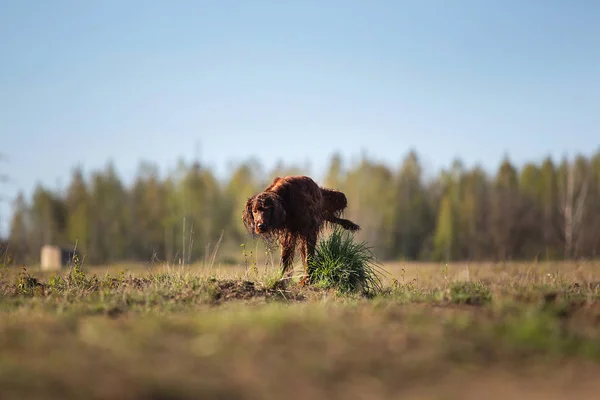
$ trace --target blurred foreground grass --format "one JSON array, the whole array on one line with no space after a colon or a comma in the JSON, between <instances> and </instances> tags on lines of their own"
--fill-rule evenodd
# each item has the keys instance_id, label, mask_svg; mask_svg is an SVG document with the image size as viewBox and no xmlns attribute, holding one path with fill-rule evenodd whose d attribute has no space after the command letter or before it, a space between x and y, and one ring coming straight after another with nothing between
<instances>
[{"instance_id":1,"label":"blurred foreground grass","mask_svg":"<svg viewBox=\"0 0 600 400\"><path fill-rule=\"evenodd\" d=\"M125 265L64 271L59 276L37 271L4 270L0 285L0 399L80 399L214 399L379 399L396 398L466 399L492 398L596 398L600 385L595 376L600 372L600 263L515 264L395 264L386 264L385 291L372 300L278 282L271 270L249 271L243 268L190 266L184 267Z\"/></svg>"}]
</instances>

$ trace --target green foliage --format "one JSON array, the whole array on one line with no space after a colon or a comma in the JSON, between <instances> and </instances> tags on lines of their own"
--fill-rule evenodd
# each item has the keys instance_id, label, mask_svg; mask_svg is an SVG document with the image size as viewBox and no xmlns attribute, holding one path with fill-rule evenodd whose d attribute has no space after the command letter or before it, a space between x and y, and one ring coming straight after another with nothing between
<instances>
[{"instance_id":1,"label":"green foliage","mask_svg":"<svg viewBox=\"0 0 600 400\"><path fill-rule=\"evenodd\" d=\"M90 250L91 222L91 201L89 190L83 176L83 172L80 168L76 168L73 173L71 183L67 190L65 202L68 213L67 224L67 230L66 234L67 238L70 243L77 243L77 249L85 255Z\"/></svg>"},{"instance_id":2,"label":"green foliage","mask_svg":"<svg viewBox=\"0 0 600 400\"><path fill-rule=\"evenodd\" d=\"M258 275L258 269L256 260L255 255L254 255L252 250L247 251L246 249L246 245L245 244L241 244L243 257L244 257L244 264L247 270L248 271L252 271L254 274Z\"/></svg>"},{"instance_id":3,"label":"green foliage","mask_svg":"<svg viewBox=\"0 0 600 400\"><path fill-rule=\"evenodd\" d=\"M8 266L11 262L12 261L6 249L0 244L0 282L2 282L5 278L7 274Z\"/></svg>"},{"instance_id":4,"label":"green foliage","mask_svg":"<svg viewBox=\"0 0 600 400\"><path fill-rule=\"evenodd\" d=\"M480 282L453 282L449 288L449 293L450 301L454 303L460 304L479 305L491 302L492 298L490 290L487 286Z\"/></svg>"},{"instance_id":5,"label":"green foliage","mask_svg":"<svg viewBox=\"0 0 600 400\"><path fill-rule=\"evenodd\" d=\"M17 276L15 284L16 291L19 295L26 296L33 296L43 290L43 284L40 283L37 278L31 276L24 266L21 270Z\"/></svg>"},{"instance_id":6,"label":"green foliage","mask_svg":"<svg viewBox=\"0 0 600 400\"><path fill-rule=\"evenodd\" d=\"M422 171L417 154L412 150L404 159L395 179L395 185L390 191L392 195L388 200L392 206L391 215L383 220L384 225L390 225L387 229L391 231L390 253L405 259L416 259L431 251L424 243L424 239L429 236L435 225L435 213L431 206L429 194L422 181Z\"/></svg>"},{"instance_id":7,"label":"green foliage","mask_svg":"<svg viewBox=\"0 0 600 400\"><path fill-rule=\"evenodd\" d=\"M382 295L385 298L392 299L396 302L406 304L413 303L438 302L443 299L443 294L442 290L435 288L433 289L420 286L418 280L414 279L406 283L401 282L394 278L390 287L384 288Z\"/></svg>"},{"instance_id":8,"label":"green foliage","mask_svg":"<svg viewBox=\"0 0 600 400\"><path fill-rule=\"evenodd\" d=\"M442 200L439 211L434 240L435 258L438 260L451 260L453 256L454 234L455 236L454 212L451 199L449 195L445 195Z\"/></svg>"},{"instance_id":9,"label":"green foliage","mask_svg":"<svg viewBox=\"0 0 600 400\"><path fill-rule=\"evenodd\" d=\"M519 169L505 158L495 173L489 176L478 166L468 169L458 160L432 180L426 180L417 153L410 151L397 169L364 157L351 165L338 154L332 156L323 185L344 191L348 199L347 216L363 227L356 235L358 239L368 242L379 259L432 260L549 259L595 257L600 251L600 152L590 158L580 157L555 164L549 157L539 164L530 163ZM111 164L85 178L81 169L76 167L64 194L38 186L30 200L20 194L15 200L9 238L13 264L39 263L40 246L48 243L71 249L77 243L88 264L96 265L125 260L162 260L173 264L198 262L211 254L211 248L223 238L219 256L233 264L241 261L237 246L248 238L240 219L245 200L268 185L272 176L290 173L309 173L301 168L282 165L265 172L255 159L236 165L227 181L218 180L211 169L198 163L189 165L181 161L175 171L161 178L156 167L146 162L141 163L137 178L131 187L124 186Z\"/></svg>"},{"instance_id":10,"label":"green foliage","mask_svg":"<svg viewBox=\"0 0 600 400\"><path fill-rule=\"evenodd\" d=\"M381 265L365 242L356 243L352 233L336 228L329 237L321 240L318 244L314 256L309 260L308 273L311 280L317 287L329 289L333 288L342 294L353 293L360 293L371 296L382 291L382 283L379 273L383 272Z\"/></svg>"}]
</instances>

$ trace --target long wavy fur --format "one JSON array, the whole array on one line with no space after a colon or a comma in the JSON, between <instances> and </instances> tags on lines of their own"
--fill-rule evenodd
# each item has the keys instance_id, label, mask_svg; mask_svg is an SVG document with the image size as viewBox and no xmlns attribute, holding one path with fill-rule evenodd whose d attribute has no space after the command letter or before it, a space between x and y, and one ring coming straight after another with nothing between
<instances>
[{"instance_id":1,"label":"long wavy fur","mask_svg":"<svg viewBox=\"0 0 600 400\"><path fill-rule=\"evenodd\" d=\"M242 213L242 220L247 230L253 237L260 236L268 245L277 241L282 249L281 261L284 272L290 268L295 252L295 248L299 244L303 262L306 273L308 260L314 253L318 235L326 226L339 225L348 230L355 231L361 227L348 219L341 218L343 212L347 205L347 199L344 193L339 191L320 187L310 178L306 176L291 176L283 178L277 177L264 191L248 198ZM257 234L253 212L266 208L270 210L267 231Z\"/></svg>"}]
</instances>

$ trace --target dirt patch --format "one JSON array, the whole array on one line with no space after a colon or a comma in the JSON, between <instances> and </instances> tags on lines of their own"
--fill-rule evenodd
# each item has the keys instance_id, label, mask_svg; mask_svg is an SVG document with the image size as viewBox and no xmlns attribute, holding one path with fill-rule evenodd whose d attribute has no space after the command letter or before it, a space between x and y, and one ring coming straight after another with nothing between
<instances>
[{"instance_id":1,"label":"dirt patch","mask_svg":"<svg viewBox=\"0 0 600 400\"><path fill-rule=\"evenodd\" d=\"M147 278L133 277L125 279L121 279L114 277L108 277L101 280L101 286L106 288L115 289L120 287L125 288L132 288L136 290L142 290L150 286L153 280Z\"/></svg>"},{"instance_id":2,"label":"dirt patch","mask_svg":"<svg viewBox=\"0 0 600 400\"><path fill-rule=\"evenodd\" d=\"M287 286L280 284L272 288L266 288L254 282L245 280L221 280L215 282L216 289L215 298L217 302L229 300L273 299L276 300L301 301L306 300L305 290L299 287L291 286Z\"/></svg>"}]
</instances>

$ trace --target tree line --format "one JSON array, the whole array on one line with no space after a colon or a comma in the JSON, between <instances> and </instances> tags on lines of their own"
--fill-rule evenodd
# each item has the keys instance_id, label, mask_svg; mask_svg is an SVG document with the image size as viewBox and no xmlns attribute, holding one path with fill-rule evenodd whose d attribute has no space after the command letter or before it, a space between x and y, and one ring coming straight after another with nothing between
<instances>
[{"instance_id":1,"label":"tree line","mask_svg":"<svg viewBox=\"0 0 600 400\"><path fill-rule=\"evenodd\" d=\"M480 167L466 168L458 160L435 176L426 179L418 155L414 152L407 153L397 169L365 157L349 166L338 153L332 156L322 185L344 191L350 201L346 214L362 226L357 239L367 241L380 259L429 260L443 261L462 260L568 259L596 256L600 250L600 151L592 157L577 156L574 160L563 159L557 162L548 157L540 163L528 163L519 169L506 157L493 175L489 175ZM86 178L81 168L75 168L67 188L61 192L38 185L30 200L20 194L15 200L8 241L10 253L15 263L34 263L39 261L40 247L45 243L73 249L74 245L89 265L129 260L158 260L172 262L194 262L210 256L216 245L220 244L223 257L240 255L240 244L247 243L249 238L241 222L241 212L246 199L267 186L275 176L307 172L300 168L280 166L266 174L258 162L251 160L236 166L226 180L218 180L212 170L198 163L187 164L181 161L175 170L162 179L155 165L143 161L134 183L129 187L123 184L111 163Z\"/></svg>"}]
</instances>

